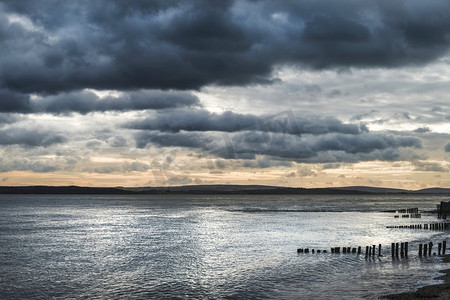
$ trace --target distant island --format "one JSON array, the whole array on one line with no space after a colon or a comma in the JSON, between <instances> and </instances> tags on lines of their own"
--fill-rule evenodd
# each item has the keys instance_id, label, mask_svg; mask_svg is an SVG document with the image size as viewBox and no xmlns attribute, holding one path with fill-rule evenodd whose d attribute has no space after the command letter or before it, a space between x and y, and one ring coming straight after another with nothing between
<instances>
[{"instance_id":1,"label":"distant island","mask_svg":"<svg viewBox=\"0 0 450 300\"><path fill-rule=\"evenodd\" d=\"M234 194L261 195L265 194L278 195L318 195L325 194L327 195L336 194L433 194L450 195L450 188L431 188L416 190L411 190L362 186L356 186L325 188L298 188L274 186L256 185L189 185L187 186L153 187L128 188L126 187L91 187L69 186L0 186L0 194L99 194L106 194L111 195L116 194L131 195L172 194L203 194L207 195L218 194Z\"/></svg>"}]
</instances>

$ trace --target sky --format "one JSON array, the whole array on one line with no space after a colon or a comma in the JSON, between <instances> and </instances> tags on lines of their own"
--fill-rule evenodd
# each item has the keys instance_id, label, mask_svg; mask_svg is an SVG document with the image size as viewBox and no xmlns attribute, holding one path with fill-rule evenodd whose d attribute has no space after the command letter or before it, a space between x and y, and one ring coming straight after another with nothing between
<instances>
[{"instance_id":1,"label":"sky","mask_svg":"<svg viewBox=\"0 0 450 300\"><path fill-rule=\"evenodd\" d=\"M413 189L450 186L450 2L443 0L386 1L382 0L226 1L185 1L77 0L0 1L0 185L61 185L141 187L199 184L259 184L310 188L359 185Z\"/></svg>"}]
</instances>

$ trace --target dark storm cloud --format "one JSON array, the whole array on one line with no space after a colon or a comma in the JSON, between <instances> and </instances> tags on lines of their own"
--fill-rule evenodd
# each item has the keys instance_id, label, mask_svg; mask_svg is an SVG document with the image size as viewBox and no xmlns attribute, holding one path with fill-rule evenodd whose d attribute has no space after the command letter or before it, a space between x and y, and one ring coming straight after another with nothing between
<instances>
[{"instance_id":1,"label":"dark storm cloud","mask_svg":"<svg viewBox=\"0 0 450 300\"><path fill-rule=\"evenodd\" d=\"M148 143L161 147L183 147L197 149L227 159L253 159L258 155L267 156L278 159L288 159L301 162L328 162L341 161L356 162L362 160L371 160L375 159L391 161L403 159L399 149L406 148L421 148L421 142L418 138L365 132L358 135L352 135L336 133L332 133L321 135L307 135L301 136L279 133L268 133L247 131L220 136L216 134L195 132L161 133L156 131L144 131L136 134L136 140L138 147L145 147Z\"/></svg>"},{"instance_id":2,"label":"dark storm cloud","mask_svg":"<svg viewBox=\"0 0 450 300\"><path fill-rule=\"evenodd\" d=\"M254 83L265 83L273 81L272 72L274 66L286 64L316 69L353 66L358 67L392 67L430 62L448 52L450 41L450 3L444 0L428 1L417 0L391 1L384 0L338 1L329 0L303 1L124 1L117 0L91 1L33 1L3 1L0 7L0 88L29 93L51 93L89 88L102 89L198 89L208 84L231 85L244 85Z\"/></svg>"},{"instance_id":3,"label":"dark storm cloud","mask_svg":"<svg viewBox=\"0 0 450 300\"><path fill-rule=\"evenodd\" d=\"M129 128L145 130L158 130L162 132L197 131L211 131L234 132L247 130L296 134L324 134L334 132L349 134L359 134L368 130L364 125L345 124L334 118L315 117L303 118L296 117L290 112L282 113L271 116L258 116L247 114L241 114L228 111L219 114L210 112L205 110L175 110L170 112L159 113L145 119L131 122L125 125Z\"/></svg>"},{"instance_id":4,"label":"dark storm cloud","mask_svg":"<svg viewBox=\"0 0 450 300\"><path fill-rule=\"evenodd\" d=\"M31 107L34 112L43 112L59 114L60 113L68 113L75 112L83 114L94 112L117 111L143 110L150 109L156 110L161 109L201 105L199 99L195 96L187 92L167 91L131 91L117 97L109 96L100 99L96 94L89 91L65 93L54 96L49 96L33 101Z\"/></svg>"},{"instance_id":5,"label":"dark storm cloud","mask_svg":"<svg viewBox=\"0 0 450 300\"><path fill-rule=\"evenodd\" d=\"M150 109L154 110L181 107L187 107L200 106L200 99L189 92L152 90L129 91L118 96L107 96L101 98L94 93L89 91L84 91L61 93L55 95L39 96L31 100L29 95L8 90L0 90L0 112L33 113L42 113L63 114L76 113L85 114L93 112L118 111L145 110Z\"/></svg>"},{"instance_id":6,"label":"dark storm cloud","mask_svg":"<svg viewBox=\"0 0 450 300\"><path fill-rule=\"evenodd\" d=\"M9 128L7 129L0 130L0 145L19 145L32 147L41 146L49 146L53 144L62 143L68 139L64 135L53 131L37 130L28 129L24 128Z\"/></svg>"},{"instance_id":7,"label":"dark storm cloud","mask_svg":"<svg viewBox=\"0 0 450 300\"><path fill-rule=\"evenodd\" d=\"M0 89L0 112L7 113L13 112L22 113L26 113L31 112L30 101L30 97L25 94L16 92L6 89Z\"/></svg>"}]
</instances>

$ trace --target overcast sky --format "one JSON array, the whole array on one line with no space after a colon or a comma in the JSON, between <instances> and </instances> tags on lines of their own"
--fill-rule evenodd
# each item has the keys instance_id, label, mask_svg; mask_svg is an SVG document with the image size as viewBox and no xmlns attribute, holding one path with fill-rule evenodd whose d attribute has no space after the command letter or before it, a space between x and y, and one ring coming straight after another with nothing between
<instances>
[{"instance_id":1,"label":"overcast sky","mask_svg":"<svg viewBox=\"0 0 450 300\"><path fill-rule=\"evenodd\" d=\"M450 187L450 2L443 0L378 1L374 0L254 1L147 1L91 0L66 1L0 1L0 185L162 186L192 184L261 184L306 187L365 185L416 189L435 186Z\"/></svg>"}]
</instances>

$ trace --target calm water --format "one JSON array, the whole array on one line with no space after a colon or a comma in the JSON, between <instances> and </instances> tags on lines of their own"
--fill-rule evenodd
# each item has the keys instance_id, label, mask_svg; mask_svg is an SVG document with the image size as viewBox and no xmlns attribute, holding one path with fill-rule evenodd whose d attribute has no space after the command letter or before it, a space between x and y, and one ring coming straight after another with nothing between
<instances>
[{"instance_id":1,"label":"calm water","mask_svg":"<svg viewBox=\"0 0 450 300\"><path fill-rule=\"evenodd\" d=\"M435 216L426 213L422 219L394 219L393 214L380 212L384 210L413 207L429 210L442 200L449 201L448 197L412 196L169 196L116 196L0 195L0 299L49 298L189 298L256 299L265 298L336 299L373 298L398 291L410 290L432 282L438 270L445 267L438 257L422 258L417 257L417 243L432 240L436 244L449 236L443 232L420 230L385 229L386 225L406 224L435 221ZM332 246L365 246L379 243L383 244L384 257L365 260L364 255L296 254L297 247L328 249ZM391 260L388 246L391 242L410 241L410 259Z\"/></svg>"}]
</instances>

